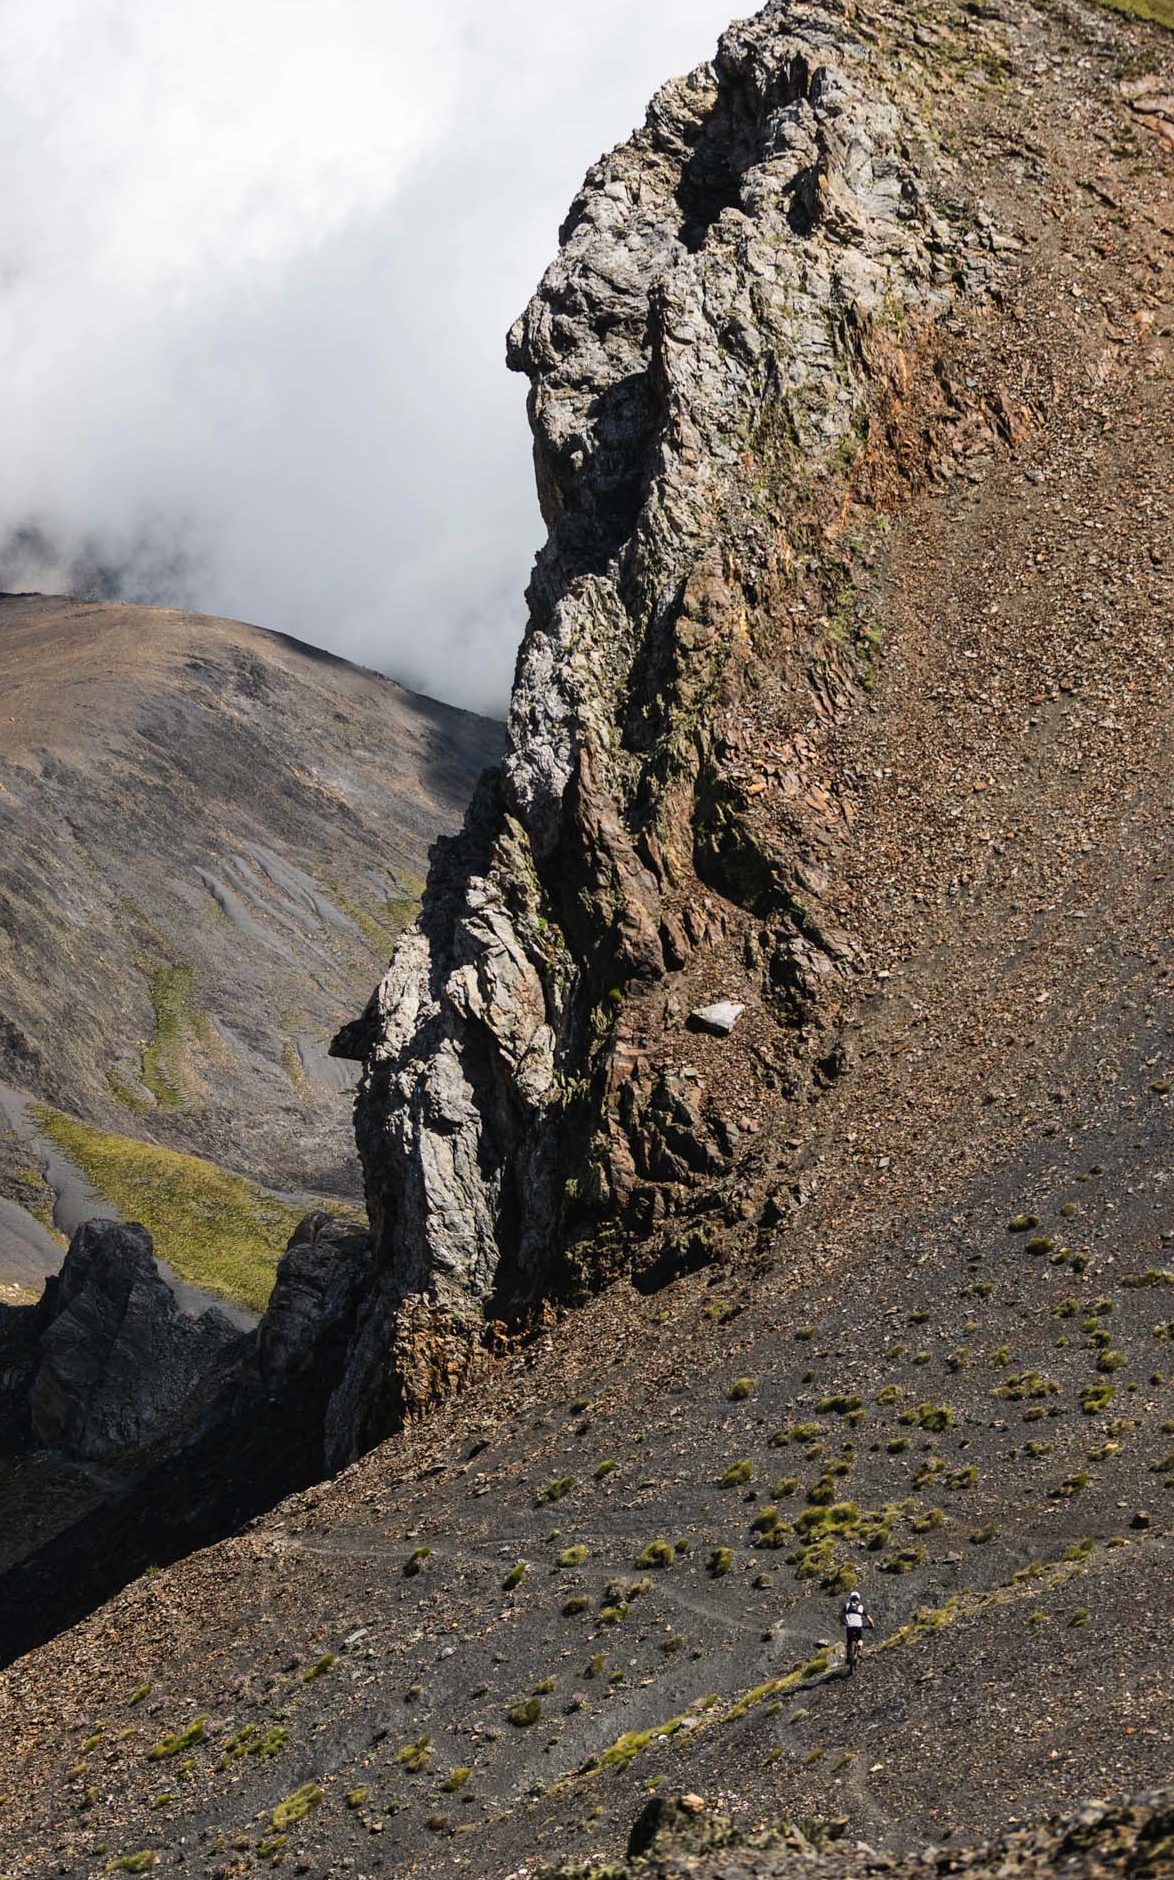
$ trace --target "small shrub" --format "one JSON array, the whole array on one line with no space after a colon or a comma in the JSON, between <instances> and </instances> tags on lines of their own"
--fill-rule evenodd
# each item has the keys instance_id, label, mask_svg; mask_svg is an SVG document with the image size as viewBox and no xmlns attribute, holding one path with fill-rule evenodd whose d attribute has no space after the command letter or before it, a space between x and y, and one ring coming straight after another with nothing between
<instances>
[{"instance_id":1,"label":"small shrub","mask_svg":"<svg viewBox=\"0 0 1174 1880\"><path fill-rule=\"evenodd\" d=\"M925 1547L919 1543L901 1549L895 1554L886 1558L880 1562L880 1571L900 1575L914 1570L924 1562L926 1555Z\"/></svg>"},{"instance_id":2,"label":"small shrub","mask_svg":"<svg viewBox=\"0 0 1174 1880\"><path fill-rule=\"evenodd\" d=\"M592 1680L602 1675L606 1665L606 1655L602 1652L596 1652L589 1660L584 1670L584 1676Z\"/></svg>"},{"instance_id":3,"label":"small shrub","mask_svg":"<svg viewBox=\"0 0 1174 1880\"><path fill-rule=\"evenodd\" d=\"M405 1577L413 1577L422 1572L425 1563L431 1555L431 1548L425 1545L415 1548L405 1563L403 1570Z\"/></svg>"},{"instance_id":4,"label":"small shrub","mask_svg":"<svg viewBox=\"0 0 1174 1880\"><path fill-rule=\"evenodd\" d=\"M647 1545L636 1558L635 1564L642 1568L651 1568L666 1569L672 1566L676 1557L676 1553L673 1544L659 1537Z\"/></svg>"},{"instance_id":5,"label":"small shrub","mask_svg":"<svg viewBox=\"0 0 1174 1880\"><path fill-rule=\"evenodd\" d=\"M953 1410L947 1404L937 1404L927 1401L918 1405L917 1420L921 1428L931 1431L939 1432L953 1427L955 1420Z\"/></svg>"},{"instance_id":6,"label":"small shrub","mask_svg":"<svg viewBox=\"0 0 1174 1880\"><path fill-rule=\"evenodd\" d=\"M750 1376L736 1378L729 1388L727 1395L729 1401L734 1402L744 1401L750 1398L755 1394L757 1387L757 1380Z\"/></svg>"},{"instance_id":7,"label":"small shrub","mask_svg":"<svg viewBox=\"0 0 1174 1880\"><path fill-rule=\"evenodd\" d=\"M353 1787L347 1791L344 1798L346 1806L354 1811L360 1808L367 1799L370 1791L368 1785L361 1784Z\"/></svg>"},{"instance_id":8,"label":"small shrub","mask_svg":"<svg viewBox=\"0 0 1174 1880\"><path fill-rule=\"evenodd\" d=\"M518 1561L502 1580L502 1591L511 1591L516 1589L523 1581L529 1570L528 1562Z\"/></svg>"},{"instance_id":9,"label":"small shrub","mask_svg":"<svg viewBox=\"0 0 1174 1880\"><path fill-rule=\"evenodd\" d=\"M108 1871L135 1874L147 1872L156 1865L157 1856L153 1850L145 1849L135 1853L126 1853L108 1863Z\"/></svg>"},{"instance_id":10,"label":"small shrub","mask_svg":"<svg viewBox=\"0 0 1174 1880\"><path fill-rule=\"evenodd\" d=\"M1091 1479L1086 1471L1081 1470L1074 1472L1049 1491L1050 1498L1055 1500L1070 1499L1087 1487Z\"/></svg>"},{"instance_id":11,"label":"small shrub","mask_svg":"<svg viewBox=\"0 0 1174 1880\"><path fill-rule=\"evenodd\" d=\"M975 1485L978 1479L978 1470L976 1466L971 1464L952 1472L946 1476L946 1487L952 1491L960 1491Z\"/></svg>"},{"instance_id":12,"label":"small shrub","mask_svg":"<svg viewBox=\"0 0 1174 1880\"><path fill-rule=\"evenodd\" d=\"M785 1499L795 1494L798 1490L800 1485L799 1478L792 1476L778 1477L772 1485L771 1492L772 1496L779 1499Z\"/></svg>"},{"instance_id":13,"label":"small shrub","mask_svg":"<svg viewBox=\"0 0 1174 1880\"><path fill-rule=\"evenodd\" d=\"M855 1502L841 1501L807 1508L799 1517L795 1525L801 1535L810 1536L830 1532L849 1532L857 1527L861 1519L861 1510Z\"/></svg>"},{"instance_id":14,"label":"small shrub","mask_svg":"<svg viewBox=\"0 0 1174 1880\"><path fill-rule=\"evenodd\" d=\"M618 1465L614 1460L606 1459L598 1464L594 1471L594 1480L599 1481L604 1479L617 1469Z\"/></svg>"},{"instance_id":15,"label":"small shrub","mask_svg":"<svg viewBox=\"0 0 1174 1880\"><path fill-rule=\"evenodd\" d=\"M328 1651L322 1655L318 1661L306 1671L303 1677L303 1682L313 1681L330 1670L336 1661L336 1655Z\"/></svg>"},{"instance_id":16,"label":"small shrub","mask_svg":"<svg viewBox=\"0 0 1174 1880\"><path fill-rule=\"evenodd\" d=\"M441 1791L447 1793L454 1793L461 1789L467 1782L472 1772L470 1766L458 1765L452 1769L439 1785Z\"/></svg>"},{"instance_id":17,"label":"small shrub","mask_svg":"<svg viewBox=\"0 0 1174 1880\"><path fill-rule=\"evenodd\" d=\"M707 1563L707 1571L712 1578L722 1577L730 1571L734 1563L734 1554L732 1549L727 1546L722 1546L713 1550Z\"/></svg>"},{"instance_id":18,"label":"small shrub","mask_svg":"<svg viewBox=\"0 0 1174 1880\"><path fill-rule=\"evenodd\" d=\"M920 1511L909 1517L909 1525L911 1530L916 1533L923 1533L931 1531L943 1525L945 1520L944 1510L935 1507Z\"/></svg>"},{"instance_id":19,"label":"small shrub","mask_svg":"<svg viewBox=\"0 0 1174 1880\"><path fill-rule=\"evenodd\" d=\"M563 1550L558 1559L557 1566L561 1569L574 1568L580 1566L588 1556L588 1548L582 1544L575 1544Z\"/></svg>"},{"instance_id":20,"label":"small shrub","mask_svg":"<svg viewBox=\"0 0 1174 1880\"><path fill-rule=\"evenodd\" d=\"M582 1595L572 1595L562 1604L561 1611L563 1617L575 1617L589 1610L591 1603L589 1597Z\"/></svg>"},{"instance_id":21,"label":"small shrub","mask_svg":"<svg viewBox=\"0 0 1174 1880\"><path fill-rule=\"evenodd\" d=\"M1124 1361L1122 1354L1119 1350L1111 1349L1104 1349L1099 1352L1096 1369L1101 1373L1113 1373L1120 1369Z\"/></svg>"},{"instance_id":22,"label":"small shrub","mask_svg":"<svg viewBox=\"0 0 1174 1880\"><path fill-rule=\"evenodd\" d=\"M993 1397L1013 1401L1021 1401L1025 1399L1039 1399L1059 1394L1060 1386L1052 1379L1043 1377L1035 1370L1022 1373L1009 1373L1004 1382L991 1392Z\"/></svg>"},{"instance_id":23,"label":"small shrub","mask_svg":"<svg viewBox=\"0 0 1174 1880\"><path fill-rule=\"evenodd\" d=\"M1025 1212L1014 1216L1008 1223L1008 1230L1013 1233L1026 1232L1040 1225L1039 1217L1032 1213Z\"/></svg>"},{"instance_id":24,"label":"small shrub","mask_svg":"<svg viewBox=\"0 0 1174 1880\"><path fill-rule=\"evenodd\" d=\"M1116 1390L1112 1384L1096 1385L1090 1384L1082 1389L1080 1396L1081 1410L1088 1415L1096 1415L1109 1408L1115 1398Z\"/></svg>"},{"instance_id":25,"label":"small shrub","mask_svg":"<svg viewBox=\"0 0 1174 1880\"><path fill-rule=\"evenodd\" d=\"M858 1396L841 1393L824 1397L817 1404L817 1410L821 1413L831 1413L846 1416L863 1408L862 1399Z\"/></svg>"},{"instance_id":26,"label":"small shrub","mask_svg":"<svg viewBox=\"0 0 1174 1880\"><path fill-rule=\"evenodd\" d=\"M564 1498L573 1488L575 1484L573 1476L562 1476L555 1478L542 1489L537 1498L539 1504L552 1503Z\"/></svg>"},{"instance_id":27,"label":"small shrub","mask_svg":"<svg viewBox=\"0 0 1174 1880\"><path fill-rule=\"evenodd\" d=\"M1073 1612L1069 1621L1069 1626L1073 1628L1079 1628L1088 1624L1090 1616L1089 1609L1083 1606L1079 1606Z\"/></svg>"},{"instance_id":28,"label":"small shrub","mask_svg":"<svg viewBox=\"0 0 1174 1880\"><path fill-rule=\"evenodd\" d=\"M288 1736L288 1728L280 1724L273 1724L258 1738L249 1744L247 1753L255 1755L264 1760L270 1759L279 1753L286 1743Z\"/></svg>"},{"instance_id":29,"label":"small shrub","mask_svg":"<svg viewBox=\"0 0 1174 1880\"><path fill-rule=\"evenodd\" d=\"M1052 1251L1055 1243L1050 1237L1042 1235L1034 1235L1025 1242L1025 1250L1029 1255L1038 1256L1046 1255Z\"/></svg>"},{"instance_id":30,"label":"small shrub","mask_svg":"<svg viewBox=\"0 0 1174 1880\"><path fill-rule=\"evenodd\" d=\"M423 1733L418 1739L403 1746L397 1753L395 1759L396 1764L411 1774L420 1773L427 1767L431 1760L431 1739L429 1733Z\"/></svg>"},{"instance_id":31,"label":"small shrub","mask_svg":"<svg viewBox=\"0 0 1174 1880\"><path fill-rule=\"evenodd\" d=\"M753 1466L750 1459L741 1459L729 1465L719 1479L718 1486L722 1488L728 1488L745 1484L750 1481L753 1473Z\"/></svg>"},{"instance_id":32,"label":"small shrub","mask_svg":"<svg viewBox=\"0 0 1174 1880\"><path fill-rule=\"evenodd\" d=\"M535 1724L542 1716L542 1704L539 1697L532 1696L514 1704L507 1709L506 1716L510 1724L517 1728L528 1728Z\"/></svg>"}]
</instances>

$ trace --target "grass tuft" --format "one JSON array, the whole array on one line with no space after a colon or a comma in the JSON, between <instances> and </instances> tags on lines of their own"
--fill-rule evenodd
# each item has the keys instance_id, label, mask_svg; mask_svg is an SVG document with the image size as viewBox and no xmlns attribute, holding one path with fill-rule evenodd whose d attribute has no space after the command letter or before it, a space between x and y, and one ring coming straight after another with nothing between
<instances>
[{"instance_id":1,"label":"grass tuft","mask_svg":"<svg viewBox=\"0 0 1174 1880\"><path fill-rule=\"evenodd\" d=\"M275 1806L271 1815L271 1825L275 1832L282 1833L290 1826L304 1819L311 1811L319 1806L324 1798L324 1792L318 1784L312 1781L304 1784Z\"/></svg>"}]
</instances>

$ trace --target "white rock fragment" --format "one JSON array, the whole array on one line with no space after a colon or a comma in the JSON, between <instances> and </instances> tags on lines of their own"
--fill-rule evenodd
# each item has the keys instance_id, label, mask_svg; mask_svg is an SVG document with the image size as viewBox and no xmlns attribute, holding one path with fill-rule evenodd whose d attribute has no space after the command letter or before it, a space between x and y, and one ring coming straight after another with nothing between
<instances>
[{"instance_id":1,"label":"white rock fragment","mask_svg":"<svg viewBox=\"0 0 1174 1880\"><path fill-rule=\"evenodd\" d=\"M721 1036L729 1035L745 1010L745 1005L727 1000L721 1000L696 1008L690 1015L691 1022Z\"/></svg>"}]
</instances>

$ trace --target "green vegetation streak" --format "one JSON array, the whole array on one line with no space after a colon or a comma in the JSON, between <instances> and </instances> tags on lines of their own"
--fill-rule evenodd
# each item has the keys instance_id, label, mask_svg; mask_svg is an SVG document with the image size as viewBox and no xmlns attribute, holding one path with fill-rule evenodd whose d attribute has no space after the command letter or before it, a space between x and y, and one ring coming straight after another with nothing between
<instances>
[{"instance_id":1,"label":"green vegetation streak","mask_svg":"<svg viewBox=\"0 0 1174 1880\"><path fill-rule=\"evenodd\" d=\"M1174 0L1100 0L1101 4L1119 12L1159 24L1168 30L1174 30Z\"/></svg>"},{"instance_id":2,"label":"green vegetation streak","mask_svg":"<svg viewBox=\"0 0 1174 1880\"><path fill-rule=\"evenodd\" d=\"M44 1106L34 1111L38 1126L81 1167L93 1186L129 1220L140 1221L150 1231L157 1255L168 1262L184 1280L261 1313L272 1289L276 1263L305 1208L293 1208L244 1178L226 1173L205 1159L103 1132Z\"/></svg>"},{"instance_id":3,"label":"green vegetation streak","mask_svg":"<svg viewBox=\"0 0 1174 1880\"><path fill-rule=\"evenodd\" d=\"M186 1057L191 1042L209 1046L213 1036L207 1019L193 1001L194 970L188 965L163 965L152 968L147 977L154 1018L154 1034L141 1053L142 1080L162 1108L181 1108L190 1097L193 1079Z\"/></svg>"}]
</instances>

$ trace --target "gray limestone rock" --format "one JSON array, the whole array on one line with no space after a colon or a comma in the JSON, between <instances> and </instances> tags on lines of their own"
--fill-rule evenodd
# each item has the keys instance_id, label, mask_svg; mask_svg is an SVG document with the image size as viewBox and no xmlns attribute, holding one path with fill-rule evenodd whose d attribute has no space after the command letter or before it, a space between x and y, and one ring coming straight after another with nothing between
<instances>
[{"instance_id":1,"label":"gray limestone rock","mask_svg":"<svg viewBox=\"0 0 1174 1880\"><path fill-rule=\"evenodd\" d=\"M214 1307L193 1318L184 1313L153 1259L149 1234L139 1225L91 1221L76 1230L60 1274L49 1282L39 1310L43 1324L29 1400L32 1428L40 1442L93 1460L137 1449L170 1420L184 1395L224 1349L242 1338L238 1328Z\"/></svg>"},{"instance_id":2,"label":"gray limestone rock","mask_svg":"<svg viewBox=\"0 0 1174 1880\"><path fill-rule=\"evenodd\" d=\"M720 1000L695 1008L690 1015L690 1022L699 1027L720 1036L729 1035L745 1011L744 1004L728 1000Z\"/></svg>"},{"instance_id":3,"label":"gray limestone rock","mask_svg":"<svg viewBox=\"0 0 1174 1880\"><path fill-rule=\"evenodd\" d=\"M714 61L657 93L642 130L591 169L562 229L560 251L508 339L508 364L527 376L538 490L549 534L535 565L502 766L482 784L460 837L437 844L420 920L402 939L363 1019L341 1033L337 1048L365 1057L355 1117L380 1272L380 1327L359 1340L367 1373L389 1355L401 1306L421 1301L476 1342L487 1314L509 1313L558 1286L564 1249L578 1245L576 1272L603 1261L607 1232L644 1233L671 1215L688 1187L729 1173L735 1138L698 1110L692 1144L658 1094L676 1087L676 1070L627 1034L629 1002L684 967L691 950L745 915L773 922L774 945L762 990L795 1037L853 962L852 937L821 927L816 905L840 824L832 797L772 848L754 828L728 757L740 674L753 655L755 613L777 639L779 614L795 620L794 724L834 712L836 689L855 685L850 659L811 658L800 594L778 549L777 517L792 478L829 476L866 420L875 392L867 338L877 322L933 313L950 297L950 236L928 207L910 156L909 127L885 92L883 66L837 7L777 2L725 33ZM793 798L803 795L807 744L796 738Z\"/></svg>"},{"instance_id":4,"label":"gray limestone rock","mask_svg":"<svg viewBox=\"0 0 1174 1880\"><path fill-rule=\"evenodd\" d=\"M262 1382L271 1399L296 1386L297 1379L322 1361L324 1341L344 1327L348 1332L359 1300L369 1284L372 1268L369 1236L364 1229L319 1210L306 1216L298 1225L278 1265L273 1291L256 1332L256 1361Z\"/></svg>"}]
</instances>

